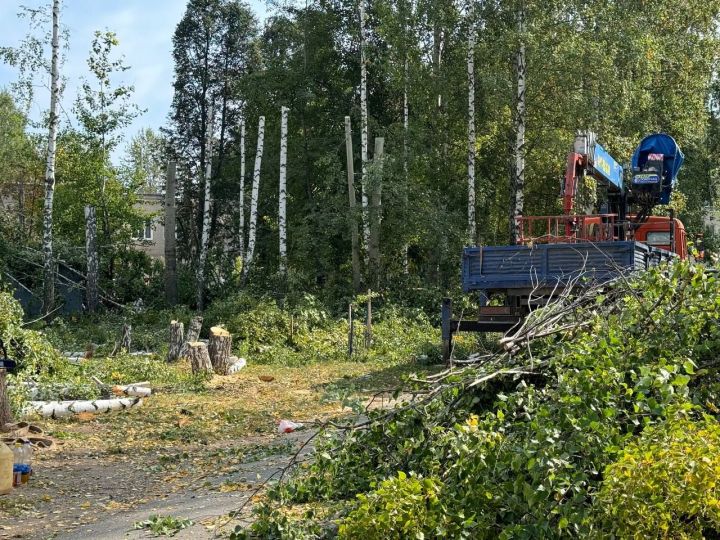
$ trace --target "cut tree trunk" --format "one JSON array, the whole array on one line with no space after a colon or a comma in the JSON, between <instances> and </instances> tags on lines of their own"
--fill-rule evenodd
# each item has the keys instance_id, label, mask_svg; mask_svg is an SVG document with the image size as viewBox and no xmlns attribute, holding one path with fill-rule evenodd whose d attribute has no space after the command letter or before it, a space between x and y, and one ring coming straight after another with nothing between
<instances>
[{"instance_id":1,"label":"cut tree trunk","mask_svg":"<svg viewBox=\"0 0 720 540\"><path fill-rule=\"evenodd\" d=\"M176 161L169 161L167 168L166 190L165 201L165 294L167 303L173 307L177 302L177 283L176 240L175 236L176 226L176 206L175 202L176 182Z\"/></svg>"},{"instance_id":2,"label":"cut tree trunk","mask_svg":"<svg viewBox=\"0 0 720 540\"><path fill-rule=\"evenodd\" d=\"M212 327L210 331L210 336L208 346L208 350L212 366L215 373L222 375L228 375L230 367L238 359L231 356L232 342L232 336L228 331L221 327Z\"/></svg>"},{"instance_id":3,"label":"cut tree trunk","mask_svg":"<svg viewBox=\"0 0 720 540\"><path fill-rule=\"evenodd\" d=\"M170 324L170 340L167 361L170 362L175 362L181 357L184 341L184 324L181 322L173 320Z\"/></svg>"},{"instance_id":4,"label":"cut tree trunk","mask_svg":"<svg viewBox=\"0 0 720 540\"><path fill-rule=\"evenodd\" d=\"M45 418L57 418L69 416L85 412L94 413L108 412L128 409L142 405L142 399L138 397L129 397L127 398L106 399L71 401L29 401L26 406L25 411L26 414L36 413Z\"/></svg>"},{"instance_id":5,"label":"cut tree trunk","mask_svg":"<svg viewBox=\"0 0 720 540\"><path fill-rule=\"evenodd\" d=\"M195 342L188 342L187 355L190 360L192 372L193 374L202 373L212 373L213 371L212 364L208 352L208 348L206 344L202 342L194 341Z\"/></svg>"},{"instance_id":6,"label":"cut tree trunk","mask_svg":"<svg viewBox=\"0 0 720 540\"><path fill-rule=\"evenodd\" d=\"M242 369L246 366L246 358L239 358L231 355L230 360L230 365L228 371L228 375L234 374Z\"/></svg>"},{"instance_id":7,"label":"cut tree trunk","mask_svg":"<svg viewBox=\"0 0 720 540\"><path fill-rule=\"evenodd\" d=\"M353 278L353 290L356 294L360 291L361 275L359 249L359 236L357 223L356 204L356 198L354 182L354 156L352 146L351 117L346 115L345 120L346 154L347 166L347 177L349 200L349 218L351 237L351 254Z\"/></svg>"},{"instance_id":8,"label":"cut tree trunk","mask_svg":"<svg viewBox=\"0 0 720 540\"><path fill-rule=\"evenodd\" d=\"M185 343L197 341L199 337L201 330L203 321L203 317L199 316L192 317L188 327L188 331L186 336Z\"/></svg>"},{"instance_id":9,"label":"cut tree trunk","mask_svg":"<svg viewBox=\"0 0 720 540\"><path fill-rule=\"evenodd\" d=\"M0 428L13 421L12 414L9 401L9 397L7 392L6 373L6 369L0 369Z\"/></svg>"}]
</instances>

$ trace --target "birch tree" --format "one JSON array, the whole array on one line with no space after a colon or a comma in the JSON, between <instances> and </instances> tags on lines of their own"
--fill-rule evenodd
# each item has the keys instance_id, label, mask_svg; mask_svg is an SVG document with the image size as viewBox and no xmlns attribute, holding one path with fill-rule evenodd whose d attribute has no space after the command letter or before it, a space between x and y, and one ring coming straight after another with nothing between
<instances>
[{"instance_id":1,"label":"birch tree","mask_svg":"<svg viewBox=\"0 0 720 540\"><path fill-rule=\"evenodd\" d=\"M361 187L363 226L363 238L365 247L364 251L366 264L368 262L370 238L370 225L368 187L368 143L369 145L368 121L367 78L366 41L366 23L365 0L360 0L360 47L361 61L360 65L361 71L360 97L361 105Z\"/></svg>"},{"instance_id":2,"label":"birch tree","mask_svg":"<svg viewBox=\"0 0 720 540\"><path fill-rule=\"evenodd\" d=\"M260 115L258 125L258 131L257 146L255 158L251 199L250 214L247 251L243 267L243 276L246 280L253 260L256 241L257 213L261 167L263 152L265 121L265 117Z\"/></svg>"},{"instance_id":3,"label":"birch tree","mask_svg":"<svg viewBox=\"0 0 720 540\"><path fill-rule=\"evenodd\" d=\"M86 230L86 250L87 268L86 291L86 303L87 311L91 313L95 312L98 306L98 295L99 265L97 247L97 232L96 211L94 206L88 205L85 208Z\"/></svg>"},{"instance_id":4,"label":"birch tree","mask_svg":"<svg viewBox=\"0 0 720 540\"><path fill-rule=\"evenodd\" d=\"M206 163L204 181L204 191L203 222L197 270L196 290L197 307L198 311L202 311L204 304L205 274L205 268L210 237L211 213L211 188L212 166L212 143L214 127L213 126L214 122L213 105L211 104L208 109L208 125L206 145Z\"/></svg>"},{"instance_id":5,"label":"birch tree","mask_svg":"<svg viewBox=\"0 0 720 540\"><path fill-rule=\"evenodd\" d=\"M515 66L516 94L516 101L514 115L514 124L515 140L513 150L513 160L511 186L510 237L513 243L520 236L520 228L516 218L523 215L524 205L525 159L525 137L526 105L525 101L526 81L525 35L526 17L524 0L519 0L516 15L517 21L518 43Z\"/></svg>"},{"instance_id":6,"label":"birch tree","mask_svg":"<svg viewBox=\"0 0 720 540\"><path fill-rule=\"evenodd\" d=\"M477 235L476 220L476 187L475 170L476 148L475 107L475 71L474 62L475 40L475 29L473 21L470 21L470 26L468 34L467 68L468 82L468 153L467 157L468 193L468 206L467 210L468 218L468 240L470 244L474 243Z\"/></svg>"},{"instance_id":7,"label":"birch tree","mask_svg":"<svg viewBox=\"0 0 720 540\"><path fill-rule=\"evenodd\" d=\"M246 164L245 144L246 126L244 116L240 121L240 179L239 202L239 223L238 248L240 260L244 260L245 244L245 170Z\"/></svg>"},{"instance_id":8,"label":"birch tree","mask_svg":"<svg viewBox=\"0 0 720 540\"><path fill-rule=\"evenodd\" d=\"M279 187L279 269L281 274L285 275L287 271L287 241L286 218L286 186L287 164L287 152L288 108L283 106L281 109L281 129L280 152Z\"/></svg>"},{"instance_id":9,"label":"birch tree","mask_svg":"<svg viewBox=\"0 0 720 540\"><path fill-rule=\"evenodd\" d=\"M53 246L53 205L55 185L55 170L57 135L57 130L59 117L57 111L60 94L59 73L59 56L60 52L59 35L60 0L54 0L52 11L51 79L50 94L50 103L45 180L45 191L43 213L43 269L44 279L43 304L45 315L53 310L54 296L54 269Z\"/></svg>"}]
</instances>

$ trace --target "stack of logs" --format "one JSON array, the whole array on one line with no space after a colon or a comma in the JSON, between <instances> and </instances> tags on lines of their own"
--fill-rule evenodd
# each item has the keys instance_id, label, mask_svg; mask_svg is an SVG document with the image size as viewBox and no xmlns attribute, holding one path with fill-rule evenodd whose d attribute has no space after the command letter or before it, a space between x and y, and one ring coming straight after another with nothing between
<instances>
[{"instance_id":1,"label":"stack of logs","mask_svg":"<svg viewBox=\"0 0 720 540\"><path fill-rule=\"evenodd\" d=\"M202 317L193 317L189 326L187 336L183 340L183 322L172 321L170 327L171 336L168 357L168 361L175 361L183 357L189 358L193 373L215 373L221 375L229 375L238 371L245 365L245 360L232 355L232 336L227 330L219 326L211 327L210 336L207 344L199 340L199 336L202 325Z\"/></svg>"}]
</instances>

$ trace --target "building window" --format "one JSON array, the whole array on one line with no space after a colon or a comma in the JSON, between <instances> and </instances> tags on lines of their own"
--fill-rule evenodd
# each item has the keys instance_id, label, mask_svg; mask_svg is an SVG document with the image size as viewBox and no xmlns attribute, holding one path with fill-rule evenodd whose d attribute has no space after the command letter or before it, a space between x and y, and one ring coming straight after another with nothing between
<instances>
[{"instance_id":1,"label":"building window","mask_svg":"<svg viewBox=\"0 0 720 540\"><path fill-rule=\"evenodd\" d=\"M135 231L132 238L135 240L149 241L153 241L153 233L152 220L149 219L144 222L143 228Z\"/></svg>"}]
</instances>

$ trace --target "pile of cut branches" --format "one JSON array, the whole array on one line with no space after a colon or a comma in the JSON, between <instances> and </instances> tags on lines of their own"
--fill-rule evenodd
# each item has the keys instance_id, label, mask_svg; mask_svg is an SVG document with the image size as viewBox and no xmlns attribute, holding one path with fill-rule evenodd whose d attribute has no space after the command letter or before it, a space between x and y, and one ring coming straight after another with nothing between
<instances>
[{"instance_id":1,"label":"pile of cut branches","mask_svg":"<svg viewBox=\"0 0 720 540\"><path fill-rule=\"evenodd\" d=\"M532 313L520 330L501 339L497 352L427 378L412 378L403 392L414 397L391 410L369 411L365 421L320 430L312 459L270 490L266 502L256 508L256 521L250 528L236 530L234 537L293 538L432 538L545 538L569 536L633 536L638 529L657 537L699 537L720 532L720 488L708 479L720 446L718 357L720 352L720 280L705 268L687 263L678 263L603 286L563 292L549 305ZM683 444L696 449L692 461L676 459ZM312 511L298 513L298 504Z\"/></svg>"}]
</instances>

